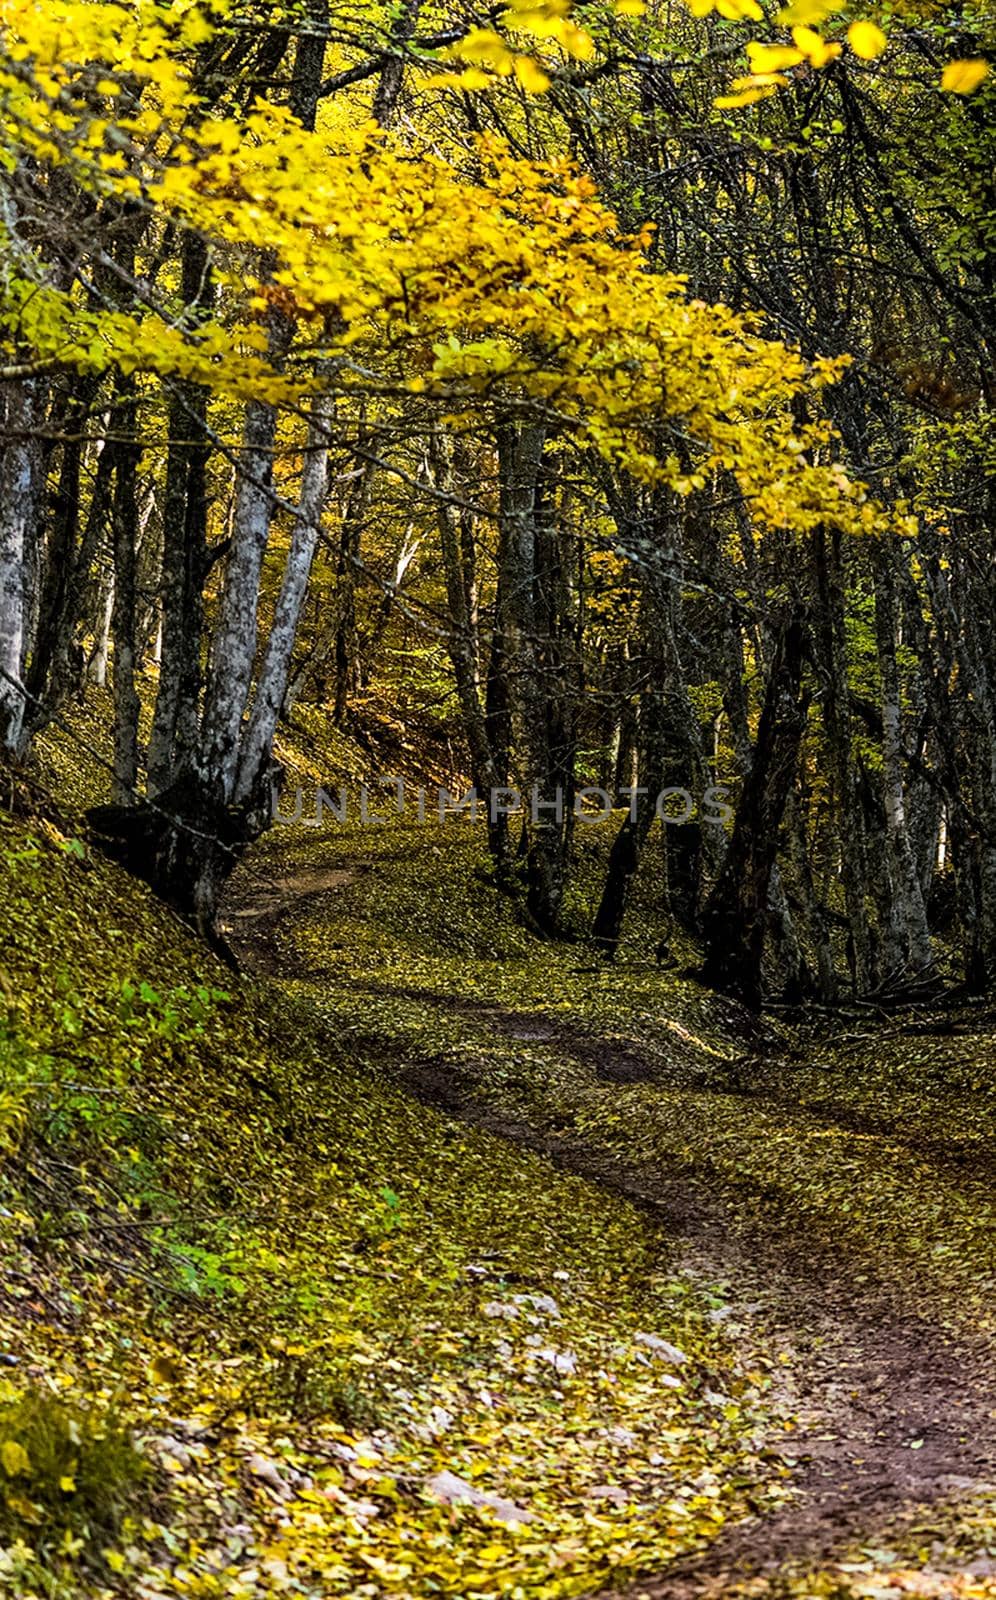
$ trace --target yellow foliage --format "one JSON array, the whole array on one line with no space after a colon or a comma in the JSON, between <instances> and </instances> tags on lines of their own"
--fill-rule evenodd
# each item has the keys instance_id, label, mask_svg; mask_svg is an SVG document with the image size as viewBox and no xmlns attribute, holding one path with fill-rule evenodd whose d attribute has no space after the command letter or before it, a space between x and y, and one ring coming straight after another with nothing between
<instances>
[{"instance_id":1,"label":"yellow foliage","mask_svg":"<svg viewBox=\"0 0 996 1600\"><path fill-rule=\"evenodd\" d=\"M8 1478L30 1475L31 1465L29 1456L21 1444L12 1439L6 1439L0 1446L0 1462Z\"/></svg>"},{"instance_id":2,"label":"yellow foliage","mask_svg":"<svg viewBox=\"0 0 996 1600\"><path fill-rule=\"evenodd\" d=\"M973 93L981 84L990 71L989 63L980 58L951 61L944 69L941 79L941 87L943 91L966 95Z\"/></svg>"},{"instance_id":3,"label":"yellow foliage","mask_svg":"<svg viewBox=\"0 0 996 1600\"><path fill-rule=\"evenodd\" d=\"M866 20L853 22L848 29L847 37L851 50L862 59L871 60L878 58L885 50L888 42L885 33L875 23Z\"/></svg>"},{"instance_id":4,"label":"yellow foliage","mask_svg":"<svg viewBox=\"0 0 996 1600\"><path fill-rule=\"evenodd\" d=\"M838 376L842 363L811 364L781 342L762 339L750 317L687 299L681 278L645 270L650 233L626 237L587 179L562 160L540 163L515 158L500 140L479 140L474 180L437 152L416 156L372 125L308 133L286 109L260 100L244 118L204 115L187 99L158 11L145 5L128 28L111 34L111 9L66 1L40 17L21 0L2 0L11 48L46 61L46 87L0 69L0 94L18 116L17 150L69 168L82 186L123 199L137 194L177 229L195 228L211 243L218 280L226 285L225 315L190 330L156 310L98 310L75 291L37 284L35 268L9 279L0 324L39 358L88 371L146 372L198 381L220 395L294 406L316 390L331 353L363 352L362 371L343 359L335 380L344 391L362 387L372 365L395 394L430 393L473 415L483 394L543 405L564 431L635 477L686 493L718 471L736 474L760 521L804 531L822 521L859 533L876 524L877 512L835 464L806 465L807 452L830 437L825 424L795 425L792 398ZM100 78L126 70L146 83L149 97L113 122L87 108L53 139L48 92L69 92L73 61L95 54ZM546 86L546 72L488 29L473 29L454 52L471 72L512 76L530 92ZM765 99L786 82L773 63L794 64L804 46L792 50L751 46L752 72L716 103L734 108ZM553 1L514 11L516 29L537 31L577 54L590 47ZM275 308L298 329L294 366L278 373L266 358L265 319ZM696 454L691 469L655 442L674 423ZM415 344L432 355L419 371L389 354ZM750 16L756 0L721 0L725 15ZM270 266L265 280L258 275L263 250Z\"/></svg>"},{"instance_id":5,"label":"yellow foliage","mask_svg":"<svg viewBox=\"0 0 996 1600\"><path fill-rule=\"evenodd\" d=\"M838 43L829 43L823 39L821 35L812 28L805 26L794 26L791 31L795 45L802 52L813 67L820 68L841 55L842 46Z\"/></svg>"},{"instance_id":6,"label":"yellow foliage","mask_svg":"<svg viewBox=\"0 0 996 1600\"><path fill-rule=\"evenodd\" d=\"M797 64L805 59L802 49L788 46L768 46L752 40L747 46L748 57L753 74L778 73Z\"/></svg>"}]
</instances>

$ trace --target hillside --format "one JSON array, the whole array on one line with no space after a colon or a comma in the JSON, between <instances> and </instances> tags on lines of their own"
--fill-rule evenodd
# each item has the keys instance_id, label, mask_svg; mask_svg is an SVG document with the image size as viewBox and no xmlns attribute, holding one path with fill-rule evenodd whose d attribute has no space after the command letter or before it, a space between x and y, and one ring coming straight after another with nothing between
<instances>
[{"instance_id":1,"label":"hillside","mask_svg":"<svg viewBox=\"0 0 996 1600\"><path fill-rule=\"evenodd\" d=\"M782 1468L760 1455L769 1373L756 1351L721 1332L722 1296L672 1274L667 1237L637 1210L488 1136L463 1130L349 1063L299 1006L282 1004L215 965L152 899L50 825L3 824L5 901L3 1447L5 1487L3 1582L18 1594L509 1593L525 1581L533 1595L583 1592L617 1571L655 1564L710 1537L753 1496L778 1493ZM449 1508L451 1473L488 1498L479 1508Z\"/></svg>"},{"instance_id":2,"label":"hillside","mask_svg":"<svg viewBox=\"0 0 996 1600\"><path fill-rule=\"evenodd\" d=\"M991 1112L976 1036L896 1040L895 1025L864 1039L804 1042L654 965L635 947L607 973L575 946L540 946L481 877L480 844L467 824L277 827L239 872L223 916L246 973L222 968L153 897L103 861L66 820L5 821L3 1315L4 1583L18 1595L588 1595L686 1557L658 1594L734 1593L726 1566L774 1565L770 1593L863 1594L868 1556L841 1568L840 1538L873 1539L876 1588L925 1568L917 1593L982 1596L991 1522L977 1500L995 1430L983 1421L993 1264L992 1197L978 1158ZM879 1497L875 1513L846 1482L865 1449ZM870 1434L862 1399L877 1385L878 1422ZM895 1082L880 1070L882 1049L897 1051ZM857 1406L833 1377L850 1366Z\"/></svg>"}]
</instances>

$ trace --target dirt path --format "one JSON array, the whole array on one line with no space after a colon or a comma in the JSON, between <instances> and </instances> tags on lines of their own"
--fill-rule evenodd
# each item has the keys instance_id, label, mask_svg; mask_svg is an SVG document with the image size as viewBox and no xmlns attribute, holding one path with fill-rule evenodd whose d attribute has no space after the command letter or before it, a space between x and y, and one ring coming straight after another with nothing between
<instances>
[{"instance_id":1,"label":"dirt path","mask_svg":"<svg viewBox=\"0 0 996 1600\"><path fill-rule=\"evenodd\" d=\"M288 961L277 941L277 929L285 918L305 912L312 902L348 885L370 869L366 863L334 868L302 868L284 872L281 877L253 877L230 888L219 918L218 929L229 942L239 961L249 970L260 975L289 978L314 976L312 969L299 967Z\"/></svg>"},{"instance_id":2,"label":"dirt path","mask_svg":"<svg viewBox=\"0 0 996 1600\"><path fill-rule=\"evenodd\" d=\"M732 1526L702 1557L674 1565L664 1577L645 1579L627 1594L681 1600L723 1595L730 1581L773 1571L787 1560L827 1560L855 1537L873 1542L908 1511L941 1499L996 1487L996 1388L992 1347L951 1338L929 1320L900 1305L885 1285L856 1279L850 1266L775 1223L770 1230L745 1225L735 1192L703 1174L624 1164L591 1151L569 1139L540 1134L526 1124L472 1104L439 1067L427 1064L410 1067L404 1081L424 1101L545 1156L555 1164L612 1190L653 1213L676 1243L675 1269L708 1285L722 1284L731 1298L731 1320L749 1328L751 1342L765 1345L783 1361L800 1427L792 1444L794 1499L777 1515Z\"/></svg>"},{"instance_id":3,"label":"dirt path","mask_svg":"<svg viewBox=\"0 0 996 1600\"><path fill-rule=\"evenodd\" d=\"M952 1338L918 1310L909 1297L798 1233L781 1217L757 1223L757 1208L709 1173L612 1159L568 1134L551 1135L481 1102L448 1062L424 1060L405 1064L401 1078L412 1095L444 1112L540 1154L558 1166L614 1191L652 1214L675 1244L675 1269L707 1285L723 1285L731 1306L729 1322L778 1359L799 1424L791 1446L793 1496L779 1513L730 1526L702 1556L683 1561L626 1589L621 1600L719 1600L733 1581L773 1573L786 1562L829 1561L855 1539L879 1544L925 1505L989 1488L996 1494L996 1364L991 1344ZM597 1038L587 1024L440 995L424 996L453 1011L472 1011L510 1041L546 1041L598 1069L603 1080L629 1082L657 1077L660 1066L635 1047ZM228 922L245 963L264 974L302 977L278 953L274 932L284 917L305 909L310 900L353 880L364 867L290 875L269 896L233 907Z\"/></svg>"}]
</instances>

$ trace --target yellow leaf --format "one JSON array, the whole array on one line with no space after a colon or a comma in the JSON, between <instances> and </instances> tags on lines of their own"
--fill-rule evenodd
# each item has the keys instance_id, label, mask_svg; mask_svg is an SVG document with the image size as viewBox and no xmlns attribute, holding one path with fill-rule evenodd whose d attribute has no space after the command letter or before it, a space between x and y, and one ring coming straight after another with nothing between
<instances>
[{"instance_id":1,"label":"yellow leaf","mask_svg":"<svg viewBox=\"0 0 996 1600\"><path fill-rule=\"evenodd\" d=\"M614 7L616 15L624 17L641 17L646 14L646 6L643 0L617 0Z\"/></svg>"},{"instance_id":2,"label":"yellow leaf","mask_svg":"<svg viewBox=\"0 0 996 1600\"><path fill-rule=\"evenodd\" d=\"M0 1461L8 1477L13 1477L30 1474L31 1469L30 1459L24 1447L13 1439L6 1439L0 1447Z\"/></svg>"},{"instance_id":3,"label":"yellow leaf","mask_svg":"<svg viewBox=\"0 0 996 1600\"><path fill-rule=\"evenodd\" d=\"M862 59L871 60L878 58L885 50L888 42L885 33L872 21L855 21L848 29L847 38L852 51Z\"/></svg>"},{"instance_id":4,"label":"yellow leaf","mask_svg":"<svg viewBox=\"0 0 996 1600\"><path fill-rule=\"evenodd\" d=\"M989 71L989 63L980 57L949 62L944 69L941 79L941 87L942 91L966 95L971 94L982 83Z\"/></svg>"},{"instance_id":5,"label":"yellow leaf","mask_svg":"<svg viewBox=\"0 0 996 1600\"><path fill-rule=\"evenodd\" d=\"M59 1480L59 1487L62 1492L69 1494L74 1493L76 1489L76 1480L70 1475L62 1475Z\"/></svg>"},{"instance_id":6,"label":"yellow leaf","mask_svg":"<svg viewBox=\"0 0 996 1600\"><path fill-rule=\"evenodd\" d=\"M805 26L792 27L792 33L795 44L815 68L819 68L841 55L842 47L839 43L829 43L823 39L821 35L813 29Z\"/></svg>"},{"instance_id":7,"label":"yellow leaf","mask_svg":"<svg viewBox=\"0 0 996 1600\"><path fill-rule=\"evenodd\" d=\"M176 1363L167 1355L160 1353L153 1358L149 1368L149 1374L157 1383L166 1384L174 1384L180 1381L181 1373Z\"/></svg>"},{"instance_id":8,"label":"yellow leaf","mask_svg":"<svg viewBox=\"0 0 996 1600\"><path fill-rule=\"evenodd\" d=\"M731 83L731 89L738 92L749 91L766 85L787 86L789 81L783 74L772 72L734 78Z\"/></svg>"},{"instance_id":9,"label":"yellow leaf","mask_svg":"<svg viewBox=\"0 0 996 1600\"><path fill-rule=\"evenodd\" d=\"M843 0L793 0L790 4L777 13L777 21L787 26L799 25L803 26L818 25L836 11L840 10Z\"/></svg>"},{"instance_id":10,"label":"yellow leaf","mask_svg":"<svg viewBox=\"0 0 996 1600\"><path fill-rule=\"evenodd\" d=\"M756 0L715 0L715 7L719 14L728 20L736 21L748 19L755 20L763 20L763 13Z\"/></svg>"},{"instance_id":11,"label":"yellow leaf","mask_svg":"<svg viewBox=\"0 0 996 1600\"><path fill-rule=\"evenodd\" d=\"M521 55L515 57L514 66L514 74L520 86L528 93L541 94L549 88L550 79L534 59L528 56Z\"/></svg>"},{"instance_id":12,"label":"yellow leaf","mask_svg":"<svg viewBox=\"0 0 996 1600\"><path fill-rule=\"evenodd\" d=\"M770 46L752 40L747 46L747 53L753 74L778 72L797 64L805 58L801 49L784 46Z\"/></svg>"},{"instance_id":13,"label":"yellow leaf","mask_svg":"<svg viewBox=\"0 0 996 1600\"><path fill-rule=\"evenodd\" d=\"M719 109L743 107L769 97L778 91L775 86L766 86L748 89L732 94L716 97L713 103Z\"/></svg>"},{"instance_id":14,"label":"yellow leaf","mask_svg":"<svg viewBox=\"0 0 996 1600\"><path fill-rule=\"evenodd\" d=\"M438 74L425 81L425 87L430 88L440 87L461 89L467 91L479 90L493 86L495 79L491 74L477 67L469 67L461 72Z\"/></svg>"}]
</instances>

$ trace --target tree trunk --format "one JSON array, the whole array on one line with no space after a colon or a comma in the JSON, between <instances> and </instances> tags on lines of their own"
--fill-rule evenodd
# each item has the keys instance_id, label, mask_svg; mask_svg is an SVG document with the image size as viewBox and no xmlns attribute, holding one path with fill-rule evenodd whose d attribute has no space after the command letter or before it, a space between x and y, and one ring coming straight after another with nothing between
<instances>
[{"instance_id":1,"label":"tree trunk","mask_svg":"<svg viewBox=\"0 0 996 1600\"><path fill-rule=\"evenodd\" d=\"M704 982L741 1000L752 1009L760 1010L762 994L762 964L772 870L776 860L780 826L794 776L806 721L806 710L801 689L805 634L802 619L794 618L779 638L771 665L751 768L743 789L725 859L702 916L705 957L702 972Z\"/></svg>"},{"instance_id":2,"label":"tree trunk","mask_svg":"<svg viewBox=\"0 0 996 1600\"><path fill-rule=\"evenodd\" d=\"M923 897L907 829L904 784L901 691L897 656L898 624L892 550L879 553L875 593L876 632L882 691L882 782L889 889L884 947L884 980L919 979L931 973L933 957Z\"/></svg>"},{"instance_id":3,"label":"tree trunk","mask_svg":"<svg viewBox=\"0 0 996 1600\"><path fill-rule=\"evenodd\" d=\"M525 808L526 866L526 908L537 930L551 937L560 933L560 915L566 880L566 801L560 752L555 748L561 732L551 721L552 701L557 684L553 671L548 598L539 596L540 565L545 557L538 524L545 514L540 485L546 429L541 424L507 424L499 434L500 503L499 540L501 627L506 660L515 664L509 699L521 766L520 783Z\"/></svg>"},{"instance_id":4,"label":"tree trunk","mask_svg":"<svg viewBox=\"0 0 996 1600\"><path fill-rule=\"evenodd\" d=\"M138 723L140 706L136 685L136 579L138 522L137 515L137 480L138 446L129 437L114 444L115 481L112 517L114 584L111 618L114 712L114 801L121 805L130 805L135 797L138 778ZM133 412L129 411L126 427L129 435L134 433Z\"/></svg>"},{"instance_id":5,"label":"tree trunk","mask_svg":"<svg viewBox=\"0 0 996 1600\"><path fill-rule=\"evenodd\" d=\"M308 433L298 509L277 602L262 661L254 702L242 743L234 799L239 805L248 802L256 792L265 772L290 676L291 658L319 534L328 485L329 438L334 405L329 394L314 401Z\"/></svg>"},{"instance_id":6,"label":"tree trunk","mask_svg":"<svg viewBox=\"0 0 996 1600\"><path fill-rule=\"evenodd\" d=\"M844 590L839 535L818 528L814 543L816 586L819 597L820 655L824 684L821 706L831 758L837 805L840 872L853 956L853 982L858 993L871 989L874 979L874 953L866 894L868 875L866 868L863 823L858 798L858 781L852 747L844 629Z\"/></svg>"},{"instance_id":7,"label":"tree trunk","mask_svg":"<svg viewBox=\"0 0 996 1600\"><path fill-rule=\"evenodd\" d=\"M207 435L208 395L202 387L174 379L168 407L169 442L163 503L163 532L160 583L161 630L159 683L148 752L148 784L151 795L165 788L195 760L200 707L203 610L202 589L208 566L206 478L210 447ZM181 268L181 293L187 308L209 308L212 294L207 253L202 240L195 235L185 239Z\"/></svg>"},{"instance_id":8,"label":"tree trunk","mask_svg":"<svg viewBox=\"0 0 996 1600\"><path fill-rule=\"evenodd\" d=\"M473 575L473 533L463 525L466 514L440 498L436 506L450 625L447 642L469 755L472 783L484 807L489 848L498 880L505 885L511 880L512 858L507 815L492 805L492 796L506 784L507 774L500 770L492 748L480 677L480 653L474 604ZM452 451L441 436L434 433L429 445L437 487L448 494L455 490Z\"/></svg>"},{"instance_id":9,"label":"tree trunk","mask_svg":"<svg viewBox=\"0 0 996 1600\"><path fill-rule=\"evenodd\" d=\"M8 383L3 399L3 448L0 463L0 747L19 760L26 753L28 738L25 679L33 644L34 596L44 495L44 457L38 433L42 396L39 380L33 378Z\"/></svg>"}]
</instances>

